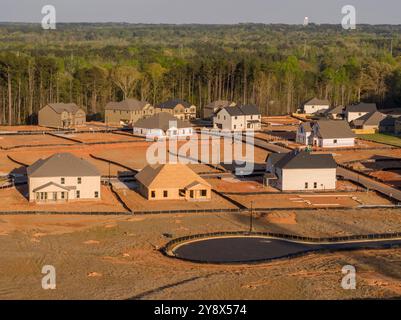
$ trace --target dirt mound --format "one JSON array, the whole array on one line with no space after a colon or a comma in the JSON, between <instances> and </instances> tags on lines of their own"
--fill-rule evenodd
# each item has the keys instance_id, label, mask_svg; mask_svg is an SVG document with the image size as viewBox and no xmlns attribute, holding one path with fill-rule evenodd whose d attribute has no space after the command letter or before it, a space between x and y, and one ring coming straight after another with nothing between
<instances>
[{"instance_id":1,"label":"dirt mound","mask_svg":"<svg viewBox=\"0 0 401 320\"><path fill-rule=\"evenodd\" d=\"M272 211L274 212L267 213L265 217L265 219L268 223L281 224L290 224L292 225L297 224L297 217L295 212L276 212Z\"/></svg>"}]
</instances>

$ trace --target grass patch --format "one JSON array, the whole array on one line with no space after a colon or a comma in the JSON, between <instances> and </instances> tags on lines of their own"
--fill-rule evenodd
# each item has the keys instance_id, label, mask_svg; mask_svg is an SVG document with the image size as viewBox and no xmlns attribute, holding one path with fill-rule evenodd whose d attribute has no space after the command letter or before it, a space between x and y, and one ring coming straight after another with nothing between
<instances>
[{"instance_id":1,"label":"grass patch","mask_svg":"<svg viewBox=\"0 0 401 320\"><path fill-rule=\"evenodd\" d=\"M379 143L383 143L388 144L399 147L401 147L401 139L400 137L388 134L377 133L375 134L368 134L358 135L358 138L369 140Z\"/></svg>"}]
</instances>

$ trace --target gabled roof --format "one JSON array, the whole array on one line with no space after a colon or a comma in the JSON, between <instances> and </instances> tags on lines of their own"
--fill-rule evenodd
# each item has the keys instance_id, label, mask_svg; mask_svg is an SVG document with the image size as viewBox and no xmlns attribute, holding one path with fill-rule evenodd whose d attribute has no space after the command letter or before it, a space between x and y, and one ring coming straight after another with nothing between
<instances>
[{"instance_id":1,"label":"gabled roof","mask_svg":"<svg viewBox=\"0 0 401 320\"><path fill-rule=\"evenodd\" d=\"M368 103L360 102L362 103L347 106L345 111L348 112L373 112L377 111L377 105L374 103Z\"/></svg>"},{"instance_id":2,"label":"gabled roof","mask_svg":"<svg viewBox=\"0 0 401 320\"><path fill-rule=\"evenodd\" d=\"M235 102L224 100L217 100L212 102L207 105L204 106L205 109L209 109L213 110L217 109L221 109L225 107L235 106L236 104Z\"/></svg>"},{"instance_id":3,"label":"gabled roof","mask_svg":"<svg viewBox=\"0 0 401 320\"><path fill-rule=\"evenodd\" d=\"M346 121L338 120L320 120L315 123L318 127L318 134L320 138L325 139L338 139L351 138L355 138L356 136L351 129L349 125Z\"/></svg>"},{"instance_id":4,"label":"gabled roof","mask_svg":"<svg viewBox=\"0 0 401 320\"><path fill-rule=\"evenodd\" d=\"M315 97L311 99L304 103L304 107L306 105L330 105L330 102L328 100L324 99L319 99Z\"/></svg>"},{"instance_id":5,"label":"gabled roof","mask_svg":"<svg viewBox=\"0 0 401 320\"><path fill-rule=\"evenodd\" d=\"M322 169L337 168L337 164L331 154L312 154L308 152L304 151L299 151L298 150L288 153L278 161L276 163L274 167L284 169Z\"/></svg>"},{"instance_id":6,"label":"gabled roof","mask_svg":"<svg viewBox=\"0 0 401 320\"><path fill-rule=\"evenodd\" d=\"M45 184L38 187L34 189L33 188L33 192L37 192L46 188L50 186L54 186L59 189L67 191L74 190L77 188L74 186L64 186L53 182L49 182Z\"/></svg>"},{"instance_id":7,"label":"gabled roof","mask_svg":"<svg viewBox=\"0 0 401 320\"><path fill-rule=\"evenodd\" d=\"M77 157L69 153L57 153L45 159L40 159L33 164L27 168L28 177L69 177L100 176L100 173L96 167L87 161Z\"/></svg>"},{"instance_id":8,"label":"gabled roof","mask_svg":"<svg viewBox=\"0 0 401 320\"><path fill-rule=\"evenodd\" d=\"M164 109L173 109L179 104L180 104L186 108L192 107L191 106L191 104L181 99L171 99L169 100L164 102L156 106L159 108Z\"/></svg>"},{"instance_id":9,"label":"gabled roof","mask_svg":"<svg viewBox=\"0 0 401 320\"><path fill-rule=\"evenodd\" d=\"M152 129L160 129L166 132L170 127L170 122L176 122L176 128L190 128L193 126L187 121L178 119L169 113L165 112L160 112L150 117L141 119L136 122L133 126L137 128Z\"/></svg>"},{"instance_id":10,"label":"gabled roof","mask_svg":"<svg viewBox=\"0 0 401 320\"><path fill-rule=\"evenodd\" d=\"M344 106L340 106L342 105L338 106L328 109L327 112L329 114L339 114L343 113L344 109Z\"/></svg>"},{"instance_id":11,"label":"gabled roof","mask_svg":"<svg viewBox=\"0 0 401 320\"><path fill-rule=\"evenodd\" d=\"M140 101L136 99L132 98L131 98L118 102L110 102L105 106L105 110L111 110L132 111L139 111L144 109L149 103L145 101Z\"/></svg>"},{"instance_id":12,"label":"gabled roof","mask_svg":"<svg viewBox=\"0 0 401 320\"><path fill-rule=\"evenodd\" d=\"M244 105L240 106L234 106L224 107L223 109L227 111L230 116L242 116L247 115L245 116L252 115L259 115L261 114L257 106L253 105Z\"/></svg>"},{"instance_id":13,"label":"gabled roof","mask_svg":"<svg viewBox=\"0 0 401 320\"><path fill-rule=\"evenodd\" d=\"M197 184L201 184L206 186L210 188L212 186L193 171L186 165L177 163L178 164L167 164L149 165L139 172L135 177L139 182L148 188L178 188L182 189L187 188L192 188Z\"/></svg>"},{"instance_id":14,"label":"gabled roof","mask_svg":"<svg viewBox=\"0 0 401 320\"><path fill-rule=\"evenodd\" d=\"M66 112L74 114L79 110L82 109L74 103L50 103L46 105L53 109L56 113L60 114L65 111Z\"/></svg>"},{"instance_id":15,"label":"gabled roof","mask_svg":"<svg viewBox=\"0 0 401 320\"><path fill-rule=\"evenodd\" d=\"M386 115L377 111L375 112L371 112L364 115L357 119L353 120L353 124L358 126L361 125L374 126L378 126L382 120L386 119Z\"/></svg>"}]
</instances>

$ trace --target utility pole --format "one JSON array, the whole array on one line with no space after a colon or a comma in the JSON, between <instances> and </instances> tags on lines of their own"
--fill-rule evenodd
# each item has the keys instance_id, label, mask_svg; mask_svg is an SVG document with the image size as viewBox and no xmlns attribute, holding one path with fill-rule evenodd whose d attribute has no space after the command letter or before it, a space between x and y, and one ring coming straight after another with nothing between
<instances>
[{"instance_id":1,"label":"utility pole","mask_svg":"<svg viewBox=\"0 0 401 320\"><path fill-rule=\"evenodd\" d=\"M108 169L109 173L108 171L109 181L109 187L111 184L111 164L109 160L108 163Z\"/></svg>"},{"instance_id":2,"label":"utility pole","mask_svg":"<svg viewBox=\"0 0 401 320\"><path fill-rule=\"evenodd\" d=\"M253 201L251 201L251 205L250 216L250 231L248 232L252 233L253 231Z\"/></svg>"}]
</instances>

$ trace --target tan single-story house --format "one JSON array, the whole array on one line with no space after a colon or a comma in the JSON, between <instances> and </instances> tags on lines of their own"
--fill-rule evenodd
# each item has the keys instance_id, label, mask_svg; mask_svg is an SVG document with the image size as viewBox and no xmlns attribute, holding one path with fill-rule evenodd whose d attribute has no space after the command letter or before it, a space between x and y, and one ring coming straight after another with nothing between
<instances>
[{"instance_id":1,"label":"tan single-story house","mask_svg":"<svg viewBox=\"0 0 401 320\"><path fill-rule=\"evenodd\" d=\"M189 103L183 100L179 99L173 99L166 101L156 106L156 112L167 112L178 118L176 119L185 120L195 119L196 117L196 113L197 109L196 106Z\"/></svg>"},{"instance_id":2,"label":"tan single-story house","mask_svg":"<svg viewBox=\"0 0 401 320\"><path fill-rule=\"evenodd\" d=\"M145 118L151 116L155 114L155 110L152 105L145 101L140 101L136 99L131 98L118 102L109 102L105 107L105 123L108 125L120 126L121 125L129 125L134 123L140 119Z\"/></svg>"},{"instance_id":3,"label":"tan single-story house","mask_svg":"<svg viewBox=\"0 0 401 320\"><path fill-rule=\"evenodd\" d=\"M341 120L320 120L313 123L312 128L312 132L311 139L309 144L322 148L354 147L355 141L356 136L351 129L349 124L345 121Z\"/></svg>"},{"instance_id":4,"label":"tan single-story house","mask_svg":"<svg viewBox=\"0 0 401 320\"><path fill-rule=\"evenodd\" d=\"M231 101L223 100L218 100L213 102L212 102L204 106L202 111L203 115L203 119L212 120L216 113L222 109L227 107L231 107L236 106L236 103Z\"/></svg>"},{"instance_id":5,"label":"tan single-story house","mask_svg":"<svg viewBox=\"0 0 401 320\"><path fill-rule=\"evenodd\" d=\"M185 137L192 136L194 132L191 124L186 120L182 120L178 119L169 113L164 112L160 112L150 117L141 119L133 124L133 134L137 135L144 136L151 139L157 138L176 137Z\"/></svg>"},{"instance_id":6,"label":"tan single-story house","mask_svg":"<svg viewBox=\"0 0 401 320\"><path fill-rule=\"evenodd\" d=\"M369 113L376 112L377 110L377 105L374 103L365 103L361 102L361 103L353 105L350 105L346 107L344 112L345 116L345 119L350 123L354 120L359 118Z\"/></svg>"},{"instance_id":7,"label":"tan single-story house","mask_svg":"<svg viewBox=\"0 0 401 320\"><path fill-rule=\"evenodd\" d=\"M50 103L41 108L38 113L38 124L41 126L56 128L73 128L85 125L86 121L86 115L85 111L74 103Z\"/></svg>"},{"instance_id":8,"label":"tan single-story house","mask_svg":"<svg viewBox=\"0 0 401 320\"><path fill-rule=\"evenodd\" d=\"M337 164L331 154L314 154L304 151L295 150L289 153L274 153L269 155L267 159L266 172L264 178L264 184L269 185L284 191L307 191L336 190L336 174Z\"/></svg>"},{"instance_id":9,"label":"tan single-story house","mask_svg":"<svg viewBox=\"0 0 401 320\"><path fill-rule=\"evenodd\" d=\"M234 131L238 131L261 130L261 114L257 106L251 105L244 105L242 106L234 106L226 107L220 110L216 114L213 119L213 124L214 128L224 130Z\"/></svg>"},{"instance_id":10,"label":"tan single-story house","mask_svg":"<svg viewBox=\"0 0 401 320\"><path fill-rule=\"evenodd\" d=\"M311 99L304 103L301 107L301 113L306 114L316 114L323 113L329 109L330 107L330 103L327 99L322 100L315 97L316 98Z\"/></svg>"},{"instance_id":11,"label":"tan single-story house","mask_svg":"<svg viewBox=\"0 0 401 320\"><path fill-rule=\"evenodd\" d=\"M211 185L193 171L187 166L187 165L176 163L178 164L168 164L148 165L135 176L139 186L139 191L147 200L181 200L194 201L211 200Z\"/></svg>"},{"instance_id":12,"label":"tan single-story house","mask_svg":"<svg viewBox=\"0 0 401 320\"><path fill-rule=\"evenodd\" d=\"M27 172L29 189L29 201L41 203L86 200L97 200L101 198L101 175L95 166L83 159L77 157L69 153L57 153L45 159L40 159L27 168Z\"/></svg>"},{"instance_id":13,"label":"tan single-story house","mask_svg":"<svg viewBox=\"0 0 401 320\"><path fill-rule=\"evenodd\" d=\"M361 129L365 131L374 133L378 132L385 133L393 133L395 129L395 122L396 118L390 115L384 114L378 111L372 112L365 115L352 121L351 126L355 129Z\"/></svg>"}]
</instances>

